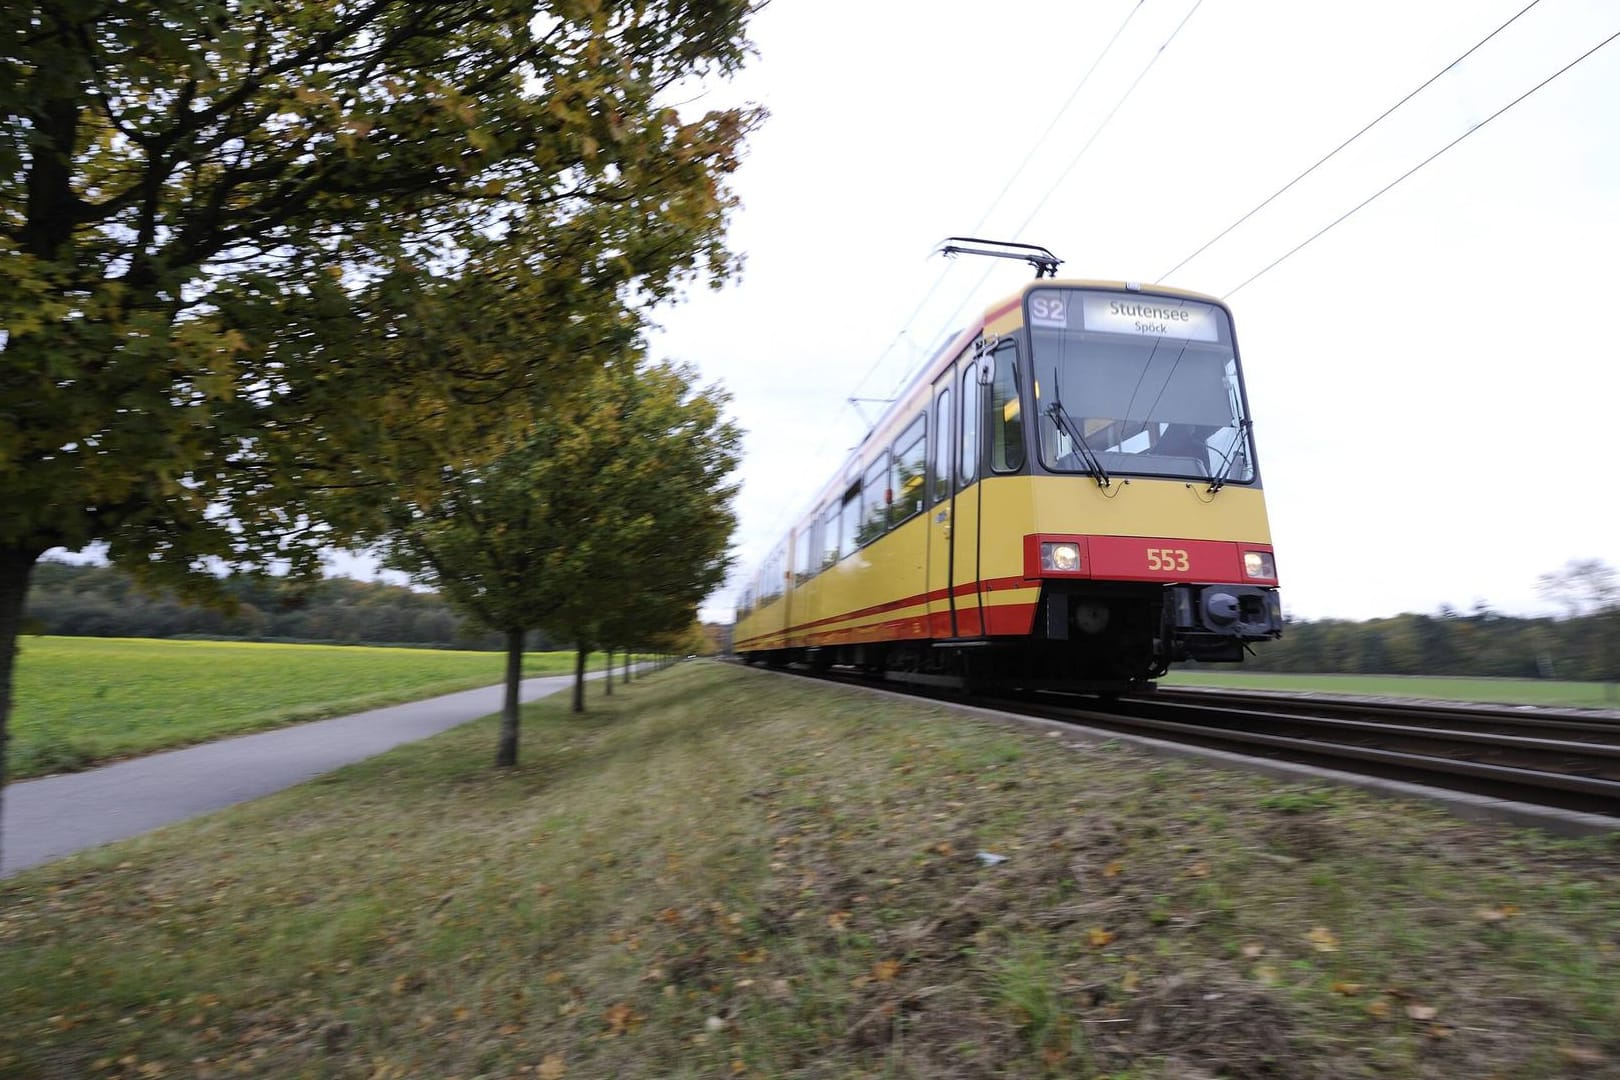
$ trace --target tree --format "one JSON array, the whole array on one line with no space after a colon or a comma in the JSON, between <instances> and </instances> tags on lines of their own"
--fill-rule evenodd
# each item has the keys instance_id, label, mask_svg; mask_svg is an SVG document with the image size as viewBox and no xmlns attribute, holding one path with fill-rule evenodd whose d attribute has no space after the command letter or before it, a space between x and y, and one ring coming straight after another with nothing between
<instances>
[{"instance_id":1,"label":"tree","mask_svg":"<svg viewBox=\"0 0 1620 1080\"><path fill-rule=\"evenodd\" d=\"M0 8L0 505L0 763L21 605L33 565L44 550L104 542L113 561L207 591L206 569L276 560L311 574L323 547L377 529L383 496L453 446L469 456L490 449L508 417L529 408L550 364L579 357L582 345L634 333L625 310L665 296L700 270L722 278L732 267L720 233L731 199L722 185L758 112L734 109L685 120L662 99L674 81L738 66L750 0L448 0L316 0L294 5L212 0L27 0Z\"/></svg>"},{"instance_id":2,"label":"tree","mask_svg":"<svg viewBox=\"0 0 1620 1080\"><path fill-rule=\"evenodd\" d=\"M1588 678L1605 680L1613 684L1620 679L1620 576L1613 567L1598 559L1575 559L1567 562L1561 570L1542 575L1538 580L1538 591L1564 608L1568 620L1579 625L1575 650L1584 654L1583 675ZM1617 696L1615 687L1610 685L1608 692L1611 699Z\"/></svg>"},{"instance_id":3,"label":"tree","mask_svg":"<svg viewBox=\"0 0 1620 1080\"><path fill-rule=\"evenodd\" d=\"M583 711L583 661L593 645L637 645L690 623L697 601L722 580L729 561L724 551L735 521L729 508L739 432L721 416L725 398L717 389L694 391L689 370L643 362L634 354L600 366L568 402L545 413L497 460L482 467L442 470L431 498L402 499L394 510L395 528L383 542L388 563L440 589L453 603L507 637L509 658L496 765L515 765L518 745L522 640L525 632L538 627L577 648L574 709Z\"/></svg>"}]
</instances>

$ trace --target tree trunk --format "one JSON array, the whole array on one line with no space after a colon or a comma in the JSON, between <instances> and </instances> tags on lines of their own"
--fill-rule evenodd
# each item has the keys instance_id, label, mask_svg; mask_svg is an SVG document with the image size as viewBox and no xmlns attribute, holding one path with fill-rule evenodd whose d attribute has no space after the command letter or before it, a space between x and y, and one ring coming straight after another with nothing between
<instances>
[{"instance_id":1,"label":"tree trunk","mask_svg":"<svg viewBox=\"0 0 1620 1080\"><path fill-rule=\"evenodd\" d=\"M507 657L503 706L496 759L496 767L511 767L517 764L520 716L519 699L519 688L522 677L522 663L524 648L524 630L507 630Z\"/></svg>"},{"instance_id":2,"label":"tree trunk","mask_svg":"<svg viewBox=\"0 0 1620 1080\"><path fill-rule=\"evenodd\" d=\"M606 651L606 657L604 669L605 675L604 681L605 687L605 694L610 697L613 692L614 675L613 666L613 651L611 648Z\"/></svg>"},{"instance_id":3,"label":"tree trunk","mask_svg":"<svg viewBox=\"0 0 1620 1080\"><path fill-rule=\"evenodd\" d=\"M624 669L623 680L627 685L631 680L632 658L632 650L626 649L624 657Z\"/></svg>"},{"instance_id":4,"label":"tree trunk","mask_svg":"<svg viewBox=\"0 0 1620 1080\"><path fill-rule=\"evenodd\" d=\"M0 824L3 824L3 793L6 780L6 766L15 664L18 653L17 642L21 631L23 614L31 572L41 552L18 548L0 549ZM0 851L0 866L3 866L3 851Z\"/></svg>"},{"instance_id":5,"label":"tree trunk","mask_svg":"<svg viewBox=\"0 0 1620 1080\"><path fill-rule=\"evenodd\" d=\"M575 682L572 707L572 711L576 713L583 713L585 709L584 687L588 649L585 643L579 642L576 646L576 661Z\"/></svg>"}]
</instances>

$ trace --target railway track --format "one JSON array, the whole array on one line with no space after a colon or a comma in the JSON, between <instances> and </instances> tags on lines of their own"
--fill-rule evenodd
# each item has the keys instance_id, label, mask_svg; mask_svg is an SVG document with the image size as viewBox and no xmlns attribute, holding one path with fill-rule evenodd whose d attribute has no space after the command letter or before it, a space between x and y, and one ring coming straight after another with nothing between
<instances>
[{"instance_id":1,"label":"railway track","mask_svg":"<svg viewBox=\"0 0 1620 1080\"><path fill-rule=\"evenodd\" d=\"M1117 701L1045 692L989 697L902 693L1045 720L1274 761L1286 762L1538 808L1549 808L1609 819L1620 830L1620 718L1536 709L1338 698L1164 687L1151 693L1123 696ZM894 691L894 684L839 675L839 680Z\"/></svg>"}]
</instances>

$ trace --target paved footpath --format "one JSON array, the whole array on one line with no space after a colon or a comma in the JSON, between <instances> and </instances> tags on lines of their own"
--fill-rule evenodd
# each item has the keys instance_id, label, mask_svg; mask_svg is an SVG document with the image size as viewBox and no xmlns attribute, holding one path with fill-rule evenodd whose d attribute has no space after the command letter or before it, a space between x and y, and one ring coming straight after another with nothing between
<instances>
[{"instance_id":1,"label":"paved footpath","mask_svg":"<svg viewBox=\"0 0 1620 1080\"><path fill-rule=\"evenodd\" d=\"M0 877L86 849L269 794L339 767L501 710L502 686L493 686L141 757L89 771L20 782L5 786L0 821ZM528 702L571 686L573 675L526 679L520 689L521 699Z\"/></svg>"}]
</instances>

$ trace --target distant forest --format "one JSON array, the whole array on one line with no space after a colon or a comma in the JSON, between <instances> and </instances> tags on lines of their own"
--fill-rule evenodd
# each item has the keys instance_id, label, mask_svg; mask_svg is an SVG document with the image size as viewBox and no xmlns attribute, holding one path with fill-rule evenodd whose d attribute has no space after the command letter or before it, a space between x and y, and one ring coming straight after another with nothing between
<instances>
[{"instance_id":1,"label":"distant forest","mask_svg":"<svg viewBox=\"0 0 1620 1080\"><path fill-rule=\"evenodd\" d=\"M1444 608L1435 615L1409 614L1358 622L1336 620L1288 621L1282 639L1257 645L1242 670L1286 672L1471 676L1599 681L1620 681L1620 608L1565 618L1529 618L1505 615L1480 607L1467 614Z\"/></svg>"},{"instance_id":2,"label":"distant forest","mask_svg":"<svg viewBox=\"0 0 1620 1080\"><path fill-rule=\"evenodd\" d=\"M237 638L262 641L426 646L477 649L501 649L502 639L455 613L438 594L337 577L299 588L277 581L234 579L226 585L239 604L234 613L186 604L171 594L143 592L125 573L110 568L43 562L36 568L27 606L28 632L72 636ZM1502 615L1481 606L1466 614L1444 608L1434 615L1410 614L1358 622L1337 620L1289 621L1283 639L1259 645L1241 667L1247 671L1480 676L1620 681L1620 607L1562 619ZM533 649L563 648L536 634L529 644ZM724 627L709 627L718 648L725 648Z\"/></svg>"},{"instance_id":3,"label":"distant forest","mask_svg":"<svg viewBox=\"0 0 1620 1080\"><path fill-rule=\"evenodd\" d=\"M427 646L466 649L502 649L504 638L457 614L440 595L388 584L333 578L300 587L278 580L230 579L225 588L238 604L234 613L186 603L171 593L145 591L124 572L107 567L71 565L45 561L35 568L25 612L25 632L69 636L166 638L225 638L280 642ZM529 644L532 649L564 648L536 633Z\"/></svg>"}]
</instances>

